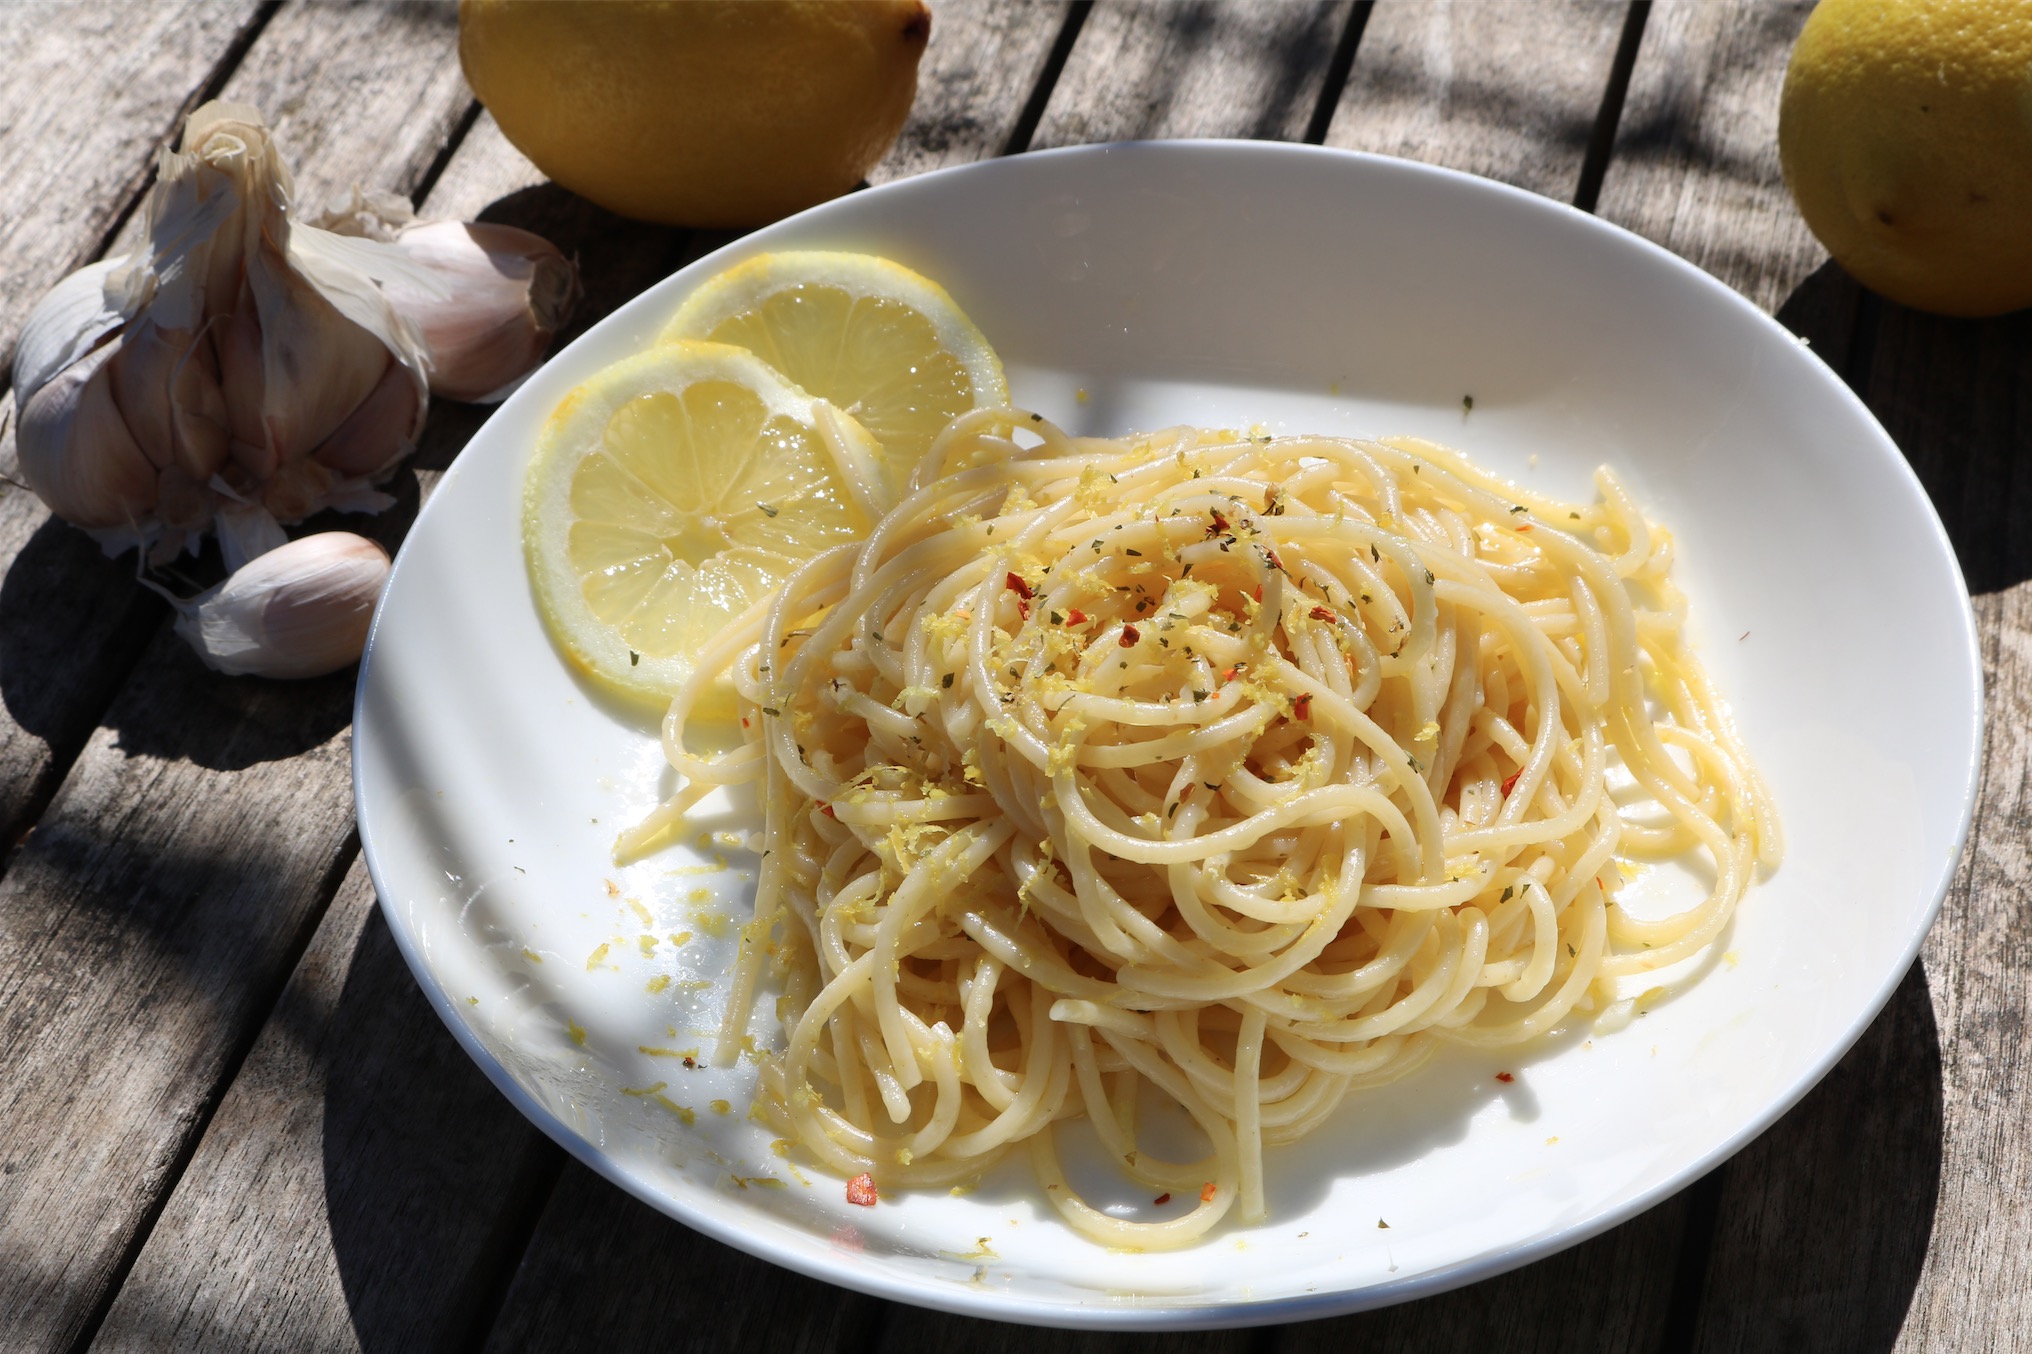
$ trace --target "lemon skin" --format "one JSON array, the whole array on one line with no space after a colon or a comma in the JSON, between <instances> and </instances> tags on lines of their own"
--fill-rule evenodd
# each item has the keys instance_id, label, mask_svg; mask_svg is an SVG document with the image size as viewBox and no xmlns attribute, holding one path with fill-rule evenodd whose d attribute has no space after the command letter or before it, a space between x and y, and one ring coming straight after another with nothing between
<instances>
[{"instance_id":1,"label":"lemon skin","mask_svg":"<svg viewBox=\"0 0 2032 1354\"><path fill-rule=\"evenodd\" d=\"M1846 270L1881 295L1915 308L1956 316L1989 316L2032 305L2032 4L2025 0L1824 0L1809 17L1791 59L1781 99L1779 138L1784 176L1809 227Z\"/></svg>"},{"instance_id":2,"label":"lemon skin","mask_svg":"<svg viewBox=\"0 0 2032 1354\"><path fill-rule=\"evenodd\" d=\"M930 16L922 0L500 0L461 0L459 47L466 78L509 140L557 183L623 216L672 225L737 228L759 225L851 190L886 150L905 120L915 92L917 64L929 37Z\"/></svg>"}]
</instances>

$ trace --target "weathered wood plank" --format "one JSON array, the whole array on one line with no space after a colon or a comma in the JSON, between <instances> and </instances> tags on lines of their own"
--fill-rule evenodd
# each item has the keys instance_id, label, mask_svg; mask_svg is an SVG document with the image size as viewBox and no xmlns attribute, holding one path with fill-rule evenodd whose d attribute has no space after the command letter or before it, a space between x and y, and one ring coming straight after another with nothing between
<instances>
[{"instance_id":1,"label":"weathered wood plank","mask_svg":"<svg viewBox=\"0 0 2032 1354\"><path fill-rule=\"evenodd\" d=\"M223 679L202 670L178 640L159 631L0 885L0 1206L0 1342L12 1348L64 1347L91 1329L286 975L332 889L351 826L346 740L351 675L290 686ZM371 186L414 189L471 103L457 75L450 11L437 8L309 5L282 11L253 44L224 94L267 103L306 160L298 173L306 194L329 193L360 177ZM45 608L122 606L128 593L65 591L30 603ZM76 685L77 665L55 663L32 678L59 687ZM0 499L0 516L40 512L22 494Z\"/></svg>"},{"instance_id":2,"label":"weathered wood plank","mask_svg":"<svg viewBox=\"0 0 2032 1354\"><path fill-rule=\"evenodd\" d=\"M1325 137L1326 145L1420 160L1489 177L1568 202L1574 200L1625 20L1626 6L1599 0L1379 0L1367 18L1349 75Z\"/></svg>"},{"instance_id":3,"label":"weathered wood plank","mask_svg":"<svg viewBox=\"0 0 2032 1354\"><path fill-rule=\"evenodd\" d=\"M1273 1345L1278 1354L1310 1354L1356 1348L1368 1354L1421 1354L1425 1351L1488 1349L1513 1354L1608 1354L1612 1351L1645 1354L1661 1348L1670 1308L1675 1265L1685 1228L1686 1200L1682 1194L1600 1237L1513 1273L1404 1306L1288 1328Z\"/></svg>"},{"instance_id":4,"label":"weathered wood plank","mask_svg":"<svg viewBox=\"0 0 2032 1354\"><path fill-rule=\"evenodd\" d=\"M0 82L0 230L0 386L6 383L20 323L53 283L90 259L154 174L153 148L172 133L193 99L262 15L260 0L192 0L139 7L103 0L83 4L36 0L0 7L0 50L8 53L7 78Z\"/></svg>"},{"instance_id":5,"label":"weathered wood plank","mask_svg":"<svg viewBox=\"0 0 2032 1354\"><path fill-rule=\"evenodd\" d=\"M252 105L263 112L292 171L300 208L313 215L357 185L409 194L421 185L473 104L456 55L456 10L427 0L297 0L277 13L220 93L222 97ZM139 213L126 224L111 252L120 252L139 237Z\"/></svg>"},{"instance_id":6,"label":"weathered wood plank","mask_svg":"<svg viewBox=\"0 0 2032 1354\"><path fill-rule=\"evenodd\" d=\"M1778 96L1789 55L1812 0L1655 0L1646 25L1597 208L1599 215L1663 245L1714 274L1767 310L1774 309L1827 258L1800 218L1781 180L1776 141Z\"/></svg>"},{"instance_id":7,"label":"weathered wood plank","mask_svg":"<svg viewBox=\"0 0 2032 1354\"><path fill-rule=\"evenodd\" d=\"M1221 137L1296 140L1303 138L1321 101L1328 67L1353 10L1350 0L1301 0L1217 5L1202 0L1123 0L1094 6L1079 34L1030 144L1037 148L1127 139Z\"/></svg>"},{"instance_id":8,"label":"weathered wood plank","mask_svg":"<svg viewBox=\"0 0 2032 1354\"><path fill-rule=\"evenodd\" d=\"M496 1092L426 1005L378 911L363 860L356 861L134 1266L92 1347L107 1350L375 1350L398 1344L426 1348L456 1347L490 1310L496 1281L509 1268L562 1155Z\"/></svg>"},{"instance_id":9,"label":"weathered wood plank","mask_svg":"<svg viewBox=\"0 0 2032 1354\"><path fill-rule=\"evenodd\" d=\"M0 884L0 1186L0 1344L11 1349L63 1348L87 1328L139 1230L176 1178L184 1152L265 1012L331 885L333 859L350 831L348 741L349 673L290 686L213 675L164 630L143 655L140 677L122 692Z\"/></svg>"},{"instance_id":10,"label":"weathered wood plank","mask_svg":"<svg viewBox=\"0 0 2032 1354\"><path fill-rule=\"evenodd\" d=\"M918 93L908 121L896 143L867 176L874 185L953 165L991 158L1005 150L1072 8L1065 0L1019 0L1015 3L942 6L935 11L930 42L920 66Z\"/></svg>"},{"instance_id":11,"label":"weathered wood plank","mask_svg":"<svg viewBox=\"0 0 2032 1354\"><path fill-rule=\"evenodd\" d=\"M1931 1245L1897 1345L1899 1351L2007 1351L2021 1347L2032 1323L2032 1200L2024 1185L2032 1171L2032 1127L2022 1109L2032 1077L2026 1032L2032 1018L2032 930L2025 925L2026 899L2032 896L2032 647L2032 582L1975 601L1983 642L1988 718L1983 783L1970 847L1923 957L1940 1031L1945 1130Z\"/></svg>"},{"instance_id":12,"label":"weathered wood plank","mask_svg":"<svg viewBox=\"0 0 2032 1354\"><path fill-rule=\"evenodd\" d=\"M11 35L42 56L37 85L0 84L0 135L0 194L24 210L0 215L0 334L10 350L18 320L63 272L90 259L113 222L154 174L149 145L181 134L177 117L211 67L187 53L180 68L169 58L206 35L224 52L236 32L231 10L216 0L189 13L185 9L0 8L0 40ZM359 184L408 192L421 182L470 104L455 58L451 10L436 6L320 3L286 7L267 24L222 93L267 109L294 162L300 200L316 204ZM106 561L88 540L53 520L34 496L9 486L0 498L0 699L0 844L11 844L39 811L164 612L133 585L133 560ZM50 189L46 151L38 138L71 139L83 184L123 197L111 205L72 200ZM69 125L91 110L72 111L55 89L67 80L110 100L102 128ZM16 480L12 393L0 402L0 474ZM125 156L146 169L104 184L90 177ZM191 84L144 98L137 88L182 72ZM126 50L129 43L165 42L168 54L151 63ZM98 88L102 72L138 86L114 99ZM127 219L114 250L129 248L141 231L139 213ZM40 225L44 192L70 215ZM82 35L56 20L55 13L87 22ZM9 105L33 97L34 113ZM67 50L72 70L56 64Z\"/></svg>"}]
</instances>

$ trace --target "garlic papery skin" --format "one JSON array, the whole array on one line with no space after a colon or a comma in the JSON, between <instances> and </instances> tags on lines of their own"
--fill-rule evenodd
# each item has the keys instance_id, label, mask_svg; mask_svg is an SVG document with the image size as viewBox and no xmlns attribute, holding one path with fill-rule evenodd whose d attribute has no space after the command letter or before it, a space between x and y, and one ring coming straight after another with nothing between
<instances>
[{"instance_id":1,"label":"garlic papery skin","mask_svg":"<svg viewBox=\"0 0 2032 1354\"><path fill-rule=\"evenodd\" d=\"M321 676L356 662L363 652L375 606L391 570L389 555L376 543L352 533L328 532L301 537L264 553L197 598L176 603L179 613L174 627L208 666L223 673L291 679Z\"/></svg>"}]
</instances>

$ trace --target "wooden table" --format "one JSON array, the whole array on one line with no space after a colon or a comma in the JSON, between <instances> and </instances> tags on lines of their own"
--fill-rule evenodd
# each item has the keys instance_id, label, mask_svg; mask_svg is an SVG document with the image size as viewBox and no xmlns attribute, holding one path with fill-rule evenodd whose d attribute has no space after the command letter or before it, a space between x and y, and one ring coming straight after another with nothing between
<instances>
[{"instance_id":1,"label":"wooden table","mask_svg":"<svg viewBox=\"0 0 2032 1354\"><path fill-rule=\"evenodd\" d=\"M0 1201L0 1344L9 1349L623 1348L1380 1350L2015 1349L2032 1340L2032 1076L2027 757L2032 701L2032 313L1986 322L1941 321L1878 301L1826 262L1781 187L1773 135L1782 70L1808 5L1794 0L1329 0L1281 4L953 3L939 9L912 120L874 180L1045 146L1126 138L1219 136L1300 139L1427 160L1489 176L1598 212L1711 270L1810 341L1887 425L1934 497L1977 598L1989 687L1986 765L1974 836L1922 961L1838 1070L1756 1144L1678 1196L1603 1237L1504 1278L1377 1314L1273 1330L1165 1337L1051 1335L890 1305L800 1278L699 1238L571 1163L490 1088L426 1007L378 914L353 830L347 757L352 674L288 686L203 672L132 574L14 487L0 499ZM450 7L259 0L0 7L0 363L34 300L70 269L130 243L155 153L199 100L223 94L267 111L313 204L357 184L409 193L427 215L496 219L540 231L580 258L589 292L579 327L727 238L624 223L548 183L504 141L460 78ZM378 532L391 547L484 411L444 403ZM1899 640L1859 635L1859 663Z\"/></svg>"}]
</instances>

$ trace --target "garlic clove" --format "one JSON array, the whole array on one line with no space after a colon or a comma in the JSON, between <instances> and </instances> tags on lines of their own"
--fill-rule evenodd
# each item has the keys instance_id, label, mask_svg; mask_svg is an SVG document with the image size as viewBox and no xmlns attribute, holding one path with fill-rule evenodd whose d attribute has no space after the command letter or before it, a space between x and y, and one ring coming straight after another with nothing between
<instances>
[{"instance_id":1,"label":"garlic clove","mask_svg":"<svg viewBox=\"0 0 2032 1354\"><path fill-rule=\"evenodd\" d=\"M304 679L333 672L358 660L365 646L375 604L391 570L389 555L376 543L351 533L329 532L302 537L260 555L196 600L180 603L175 629L210 668L230 674Z\"/></svg>"},{"instance_id":2,"label":"garlic clove","mask_svg":"<svg viewBox=\"0 0 2032 1354\"><path fill-rule=\"evenodd\" d=\"M189 331L165 330L144 315L129 325L122 337L120 352L110 363L113 394L130 432L157 467L178 466L193 484L202 484L221 468L228 453L229 435L225 399L212 368L212 348Z\"/></svg>"},{"instance_id":3,"label":"garlic clove","mask_svg":"<svg viewBox=\"0 0 2032 1354\"><path fill-rule=\"evenodd\" d=\"M580 293L577 270L551 243L526 231L496 224L443 221L410 225L397 235L393 246L407 259L427 269L431 287L410 268L381 277L382 289L398 309L418 326L430 356L431 393L462 401L494 402L504 398L540 361L554 335L568 319Z\"/></svg>"},{"instance_id":4,"label":"garlic clove","mask_svg":"<svg viewBox=\"0 0 2032 1354\"><path fill-rule=\"evenodd\" d=\"M63 278L32 310L19 336L12 369L12 386L23 403L65 368L71 367L121 326L127 316L108 293L108 278L129 261L125 255L90 264Z\"/></svg>"},{"instance_id":5,"label":"garlic clove","mask_svg":"<svg viewBox=\"0 0 2032 1354\"><path fill-rule=\"evenodd\" d=\"M344 475L371 477L393 465L413 449L411 437L423 396L409 371L392 359L375 387L313 454L316 461Z\"/></svg>"},{"instance_id":6,"label":"garlic clove","mask_svg":"<svg viewBox=\"0 0 2032 1354\"><path fill-rule=\"evenodd\" d=\"M31 394L20 407L16 445L21 471L29 486L55 514L86 528L125 527L153 512L158 471L129 432L113 396L110 364L120 353L121 341L116 339L63 369Z\"/></svg>"},{"instance_id":7,"label":"garlic clove","mask_svg":"<svg viewBox=\"0 0 2032 1354\"><path fill-rule=\"evenodd\" d=\"M307 278L288 267L274 250L257 249L248 259L248 279L260 317L263 384L261 414L266 441L282 463L305 457L344 421L381 379L390 358L390 348L378 336L346 318Z\"/></svg>"}]
</instances>

